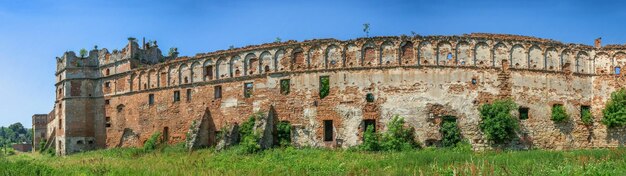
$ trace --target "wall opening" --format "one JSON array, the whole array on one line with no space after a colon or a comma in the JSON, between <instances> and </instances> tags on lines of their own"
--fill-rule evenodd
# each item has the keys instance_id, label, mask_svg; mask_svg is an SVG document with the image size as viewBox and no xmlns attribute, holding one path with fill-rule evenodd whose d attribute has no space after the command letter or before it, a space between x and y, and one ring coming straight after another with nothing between
<instances>
[{"instance_id":1,"label":"wall opening","mask_svg":"<svg viewBox=\"0 0 626 176\"><path fill-rule=\"evenodd\" d=\"M188 82L188 77L184 77L184 83L187 84Z\"/></svg>"},{"instance_id":2,"label":"wall opening","mask_svg":"<svg viewBox=\"0 0 626 176\"><path fill-rule=\"evenodd\" d=\"M186 92L186 98L187 102L190 102L192 98L192 94L191 96L192 92L192 90L191 89L187 89Z\"/></svg>"},{"instance_id":3,"label":"wall opening","mask_svg":"<svg viewBox=\"0 0 626 176\"><path fill-rule=\"evenodd\" d=\"M446 58L448 59L446 60L452 60L453 58L453 57L452 53L448 53Z\"/></svg>"},{"instance_id":4,"label":"wall opening","mask_svg":"<svg viewBox=\"0 0 626 176\"><path fill-rule=\"evenodd\" d=\"M212 80L213 78L213 66L206 66L204 72L205 78L209 80Z\"/></svg>"},{"instance_id":5,"label":"wall opening","mask_svg":"<svg viewBox=\"0 0 626 176\"><path fill-rule=\"evenodd\" d=\"M476 78L472 78L471 83L474 85L478 84L477 83L477 79Z\"/></svg>"},{"instance_id":6,"label":"wall opening","mask_svg":"<svg viewBox=\"0 0 626 176\"><path fill-rule=\"evenodd\" d=\"M163 130L162 135L163 133L162 137L162 141L165 143L167 143L167 142L169 138L169 127L164 127Z\"/></svg>"},{"instance_id":7,"label":"wall opening","mask_svg":"<svg viewBox=\"0 0 626 176\"><path fill-rule=\"evenodd\" d=\"M110 75L110 70L108 69L105 70L105 74L106 76Z\"/></svg>"},{"instance_id":8,"label":"wall opening","mask_svg":"<svg viewBox=\"0 0 626 176\"><path fill-rule=\"evenodd\" d=\"M373 94L371 93L367 93L366 96L366 101L369 102L374 102L375 100L375 98Z\"/></svg>"},{"instance_id":9,"label":"wall opening","mask_svg":"<svg viewBox=\"0 0 626 176\"><path fill-rule=\"evenodd\" d=\"M222 96L222 88L219 84L218 86L214 86L214 98L216 99L220 99Z\"/></svg>"},{"instance_id":10,"label":"wall opening","mask_svg":"<svg viewBox=\"0 0 626 176\"><path fill-rule=\"evenodd\" d=\"M121 104L116 107L118 113L121 113L123 110L125 106L126 105Z\"/></svg>"},{"instance_id":11,"label":"wall opening","mask_svg":"<svg viewBox=\"0 0 626 176\"><path fill-rule=\"evenodd\" d=\"M264 72L267 72L265 73L270 72L270 68L267 64L264 68Z\"/></svg>"},{"instance_id":12,"label":"wall opening","mask_svg":"<svg viewBox=\"0 0 626 176\"><path fill-rule=\"evenodd\" d=\"M180 91L174 91L173 96L173 101L176 102L180 101Z\"/></svg>"},{"instance_id":13,"label":"wall opening","mask_svg":"<svg viewBox=\"0 0 626 176\"><path fill-rule=\"evenodd\" d=\"M333 121L331 120L325 120L323 121L324 125L324 141L333 141Z\"/></svg>"},{"instance_id":14,"label":"wall opening","mask_svg":"<svg viewBox=\"0 0 626 176\"><path fill-rule=\"evenodd\" d=\"M621 67L615 67L614 71L616 75L620 75L621 71Z\"/></svg>"},{"instance_id":15,"label":"wall opening","mask_svg":"<svg viewBox=\"0 0 626 176\"><path fill-rule=\"evenodd\" d=\"M107 128L111 127L111 118L109 117L105 117L105 127Z\"/></svg>"},{"instance_id":16,"label":"wall opening","mask_svg":"<svg viewBox=\"0 0 626 176\"><path fill-rule=\"evenodd\" d=\"M329 85L329 76L320 76L319 81L319 93L320 99L322 99L329 95L330 88Z\"/></svg>"},{"instance_id":17,"label":"wall opening","mask_svg":"<svg viewBox=\"0 0 626 176\"><path fill-rule=\"evenodd\" d=\"M253 93L252 94L253 88L253 83L249 82L250 83L244 83L244 96L245 98L249 98L251 97Z\"/></svg>"},{"instance_id":18,"label":"wall opening","mask_svg":"<svg viewBox=\"0 0 626 176\"><path fill-rule=\"evenodd\" d=\"M78 140L76 144L81 145L85 143L81 140Z\"/></svg>"},{"instance_id":19,"label":"wall opening","mask_svg":"<svg viewBox=\"0 0 626 176\"><path fill-rule=\"evenodd\" d=\"M363 132L362 130L363 133L367 131L370 128L372 128L373 132L376 132L376 123L375 119L365 119L362 124L363 124L362 128ZM363 135L362 138L363 141L364 139L365 135Z\"/></svg>"},{"instance_id":20,"label":"wall opening","mask_svg":"<svg viewBox=\"0 0 626 176\"><path fill-rule=\"evenodd\" d=\"M149 105L153 105L154 103L154 94L149 94L149 98L148 103Z\"/></svg>"},{"instance_id":21,"label":"wall opening","mask_svg":"<svg viewBox=\"0 0 626 176\"><path fill-rule=\"evenodd\" d=\"M109 99L105 99L105 100L104 104L107 105L111 104L110 103L110 100Z\"/></svg>"},{"instance_id":22,"label":"wall opening","mask_svg":"<svg viewBox=\"0 0 626 176\"><path fill-rule=\"evenodd\" d=\"M110 82L106 81L108 82L105 82L105 88L110 88Z\"/></svg>"},{"instance_id":23,"label":"wall opening","mask_svg":"<svg viewBox=\"0 0 626 176\"><path fill-rule=\"evenodd\" d=\"M281 94L285 95L289 94L290 90L290 79L282 79L284 80L280 80L280 90Z\"/></svg>"},{"instance_id":24,"label":"wall opening","mask_svg":"<svg viewBox=\"0 0 626 176\"><path fill-rule=\"evenodd\" d=\"M455 147L458 143L462 141L461 131L458 127L457 121L457 117L453 116L445 116L441 119L443 120L441 124L440 131L442 135L442 139L441 143L442 147Z\"/></svg>"},{"instance_id":25,"label":"wall opening","mask_svg":"<svg viewBox=\"0 0 626 176\"><path fill-rule=\"evenodd\" d=\"M519 119L521 120L525 120L529 118L529 108L527 107L519 107L518 111L519 113Z\"/></svg>"}]
</instances>

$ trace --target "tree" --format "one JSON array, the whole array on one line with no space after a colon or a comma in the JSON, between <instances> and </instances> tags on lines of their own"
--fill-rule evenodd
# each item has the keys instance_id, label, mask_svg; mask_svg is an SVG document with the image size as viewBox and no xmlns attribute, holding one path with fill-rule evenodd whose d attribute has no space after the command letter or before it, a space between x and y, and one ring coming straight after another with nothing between
<instances>
[{"instance_id":1,"label":"tree","mask_svg":"<svg viewBox=\"0 0 626 176\"><path fill-rule=\"evenodd\" d=\"M509 99L505 100L497 100L491 104L484 104L479 108L481 119L479 126L481 130L485 135L487 139L492 141L497 144L501 144L512 139L516 138L516 133L518 129L518 121L511 116L510 112L518 106L515 103Z\"/></svg>"},{"instance_id":2,"label":"tree","mask_svg":"<svg viewBox=\"0 0 626 176\"><path fill-rule=\"evenodd\" d=\"M368 23L364 23L363 26L363 32L367 33L366 34L366 37L369 37L370 24Z\"/></svg>"},{"instance_id":3,"label":"tree","mask_svg":"<svg viewBox=\"0 0 626 176\"><path fill-rule=\"evenodd\" d=\"M168 55L171 56L175 56L173 55L178 54L177 49L176 47L171 47L169 50Z\"/></svg>"},{"instance_id":4,"label":"tree","mask_svg":"<svg viewBox=\"0 0 626 176\"><path fill-rule=\"evenodd\" d=\"M279 43L283 40L279 37L276 37L275 41L273 42Z\"/></svg>"},{"instance_id":5,"label":"tree","mask_svg":"<svg viewBox=\"0 0 626 176\"><path fill-rule=\"evenodd\" d=\"M626 89L621 89L612 93L611 94L611 99L607 102L603 111L603 119L600 121L609 128L622 127L626 125Z\"/></svg>"},{"instance_id":6,"label":"tree","mask_svg":"<svg viewBox=\"0 0 626 176\"><path fill-rule=\"evenodd\" d=\"M87 50L85 48L81 48L83 49L80 49L79 54L80 52L80 57L83 58L87 55Z\"/></svg>"}]
</instances>

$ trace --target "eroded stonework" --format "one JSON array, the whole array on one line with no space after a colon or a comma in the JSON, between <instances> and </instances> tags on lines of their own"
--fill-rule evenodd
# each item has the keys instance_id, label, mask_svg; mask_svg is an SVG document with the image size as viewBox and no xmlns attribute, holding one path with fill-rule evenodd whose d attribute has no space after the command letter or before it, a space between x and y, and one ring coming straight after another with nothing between
<instances>
[{"instance_id":1,"label":"eroded stonework","mask_svg":"<svg viewBox=\"0 0 626 176\"><path fill-rule=\"evenodd\" d=\"M57 59L55 119L48 124L52 127L58 154L65 154L101 148L140 146L155 132L161 132L168 143L184 142L192 123L202 122L205 126L192 128L201 131L197 137L202 145L216 146L216 136L236 124L240 124L254 113L269 113L272 106L273 117L292 124L292 143L296 146L331 147L346 147L359 145L365 122L373 122L378 130L384 131L386 123L395 115L401 115L415 131L417 140L426 145L436 145L441 139L439 128L443 116L455 116L463 136L477 149L490 146L477 125L480 121L478 106L502 98L511 98L519 105L529 109L529 119L520 120L520 140L512 143L510 147L527 148L560 149L611 147L623 146L626 138L624 129L609 129L599 123L604 105L612 92L622 87L625 80L619 69L626 65L626 46L590 46L575 44L565 44L551 40L511 35L472 34L460 36L375 37L344 41L330 39L273 43L201 54L192 57L162 56L155 43L143 44L142 48L132 39L122 51L92 50L84 59L69 51ZM555 123L550 120L551 108L555 104L563 104L571 118L567 123ZM580 106L590 106L594 119L593 126L585 126L580 119ZM322 98L320 94L320 77L329 77L329 95ZM281 91L281 80L289 80L288 92Z\"/></svg>"}]
</instances>

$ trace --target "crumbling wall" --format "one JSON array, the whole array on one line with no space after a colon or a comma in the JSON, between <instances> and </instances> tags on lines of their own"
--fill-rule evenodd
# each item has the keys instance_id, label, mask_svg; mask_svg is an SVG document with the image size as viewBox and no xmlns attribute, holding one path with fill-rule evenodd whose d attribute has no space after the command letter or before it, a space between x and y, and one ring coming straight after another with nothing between
<instances>
[{"instance_id":1,"label":"crumbling wall","mask_svg":"<svg viewBox=\"0 0 626 176\"><path fill-rule=\"evenodd\" d=\"M461 36L405 37L380 37L341 41L330 39L266 44L204 54L168 61L151 66L136 68L123 72L115 71L112 75L102 78L102 84L107 81L111 82L111 88L81 90L86 92L102 90L109 105L102 105L102 115L89 122L100 128L95 135L105 138L104 147L140 146L155 132L163 133L168 143L184 142L191 122L205 116L209 110L214 128L198 128L202 143L213 140L223 130L242 123L253 113L269 111L273 107L277 121L288 121L293 125L292 141L295 146L346 147L357 145L361 142L364 120L374 120L377 129L384 130L387 122L395 115L403 116L409 125L415 129L417 140L424 144L431 144L442 139L438 131L443 116L455 116L463 137L476 148L485 148L490 146L478 127L480 120L478 109L481 105L502 98L510 98L521 106L529 109L529 119L520 120L523 142L514 144L524 148L564 149L619 146L624 144L623 130L609 130L599 123L601 111L611 92L622 87L623 76L614 74L614 68L623 67L624 47L596 48L580 45L565 45L556 41L518 36L479 34ZM567 123L555 123L550 120L552 104L563 104L571 118ZM591 107L596 122L591 127L580 123L580 109L582 105ZM330 76L329 96L320 96L320 76ZM324 141L324 124L325 120L332 120L332 140ZM281 80L290 79L289 92L281 92ZM206 66L213 66L213 78L207 78ZM99 113L89 109L99 106L87 106L86 116ZM180 102L174 100L174 91L179 91ZM245 83L251 83L253 89L245 90ZM245 97L243 91L250 91L251 97ZM375 98L371 101L365 100L368 94ZM110 127L105 127L106 119L110 119ZM154 96L153 103L149 103L149 96ZM81 114L68 114L73 118ZM206 142L212 146L218 142ZM131 64L115 66L122 68Z\"/></svg>"}]
</instances>

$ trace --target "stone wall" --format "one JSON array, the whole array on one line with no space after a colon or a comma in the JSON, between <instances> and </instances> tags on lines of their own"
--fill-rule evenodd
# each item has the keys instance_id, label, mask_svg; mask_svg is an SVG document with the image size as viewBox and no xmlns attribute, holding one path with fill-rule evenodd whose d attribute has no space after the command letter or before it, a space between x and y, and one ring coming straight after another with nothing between
<instances>
[{"instance_id":1,"label":"stone wall","mask_svg":"<svg viewBox=\"0 0 626 176\"><path fill-rule=\"evenodd\" d=\"M619 83L625 79L615 71L626 64L625 46L594 47L576 44L565 44L550 40L510 35L472 34L460 36L375 37L344 41L329 39L265 44L174 59L164 59L162 63L137 62L141 57L122 56L118 62L101 64L97 67L100 77L82 85L96 85L91 88L79 88L93 94L90 102L83 102L81 113L93 119L74 122L90 128L96 144L93 148L140 146L153 133L162 132L169 143L183 142L193 121L206 121L208 115L214 127L203 128L213 135L232 124L241 123L255 112L268 112L270 107L274 107L279 121L289 121L293 126L293 140L295 146L346 147L360 144L364 119L375 120L376 127L382 130L394 114L404 117L410 126L415 128L418 140L427 145L436 145L441 136L438 131L443 116L455 116L464 137L476 148L488 147L488 143L478 128L479 120L478 107L499 98L510 98L523 107L529 108L529 119L521 120L521 140L512 147L530 148L563 149L619 146L624 144L623 129L609 130L599 123L602 109L611 92L624 86ZM550 120L552 104L563 104L571 118L569 122L556 124ZM591 106L595 121L594 126L584 126L580 119L580 107ZM321 75L330 77L330 94L322 99L319 93ZM324 142L324 120L332 120L333 140ZM73 99L72 88L67 86L69 81L62 84L68 92L57 98L64 100ZM290 79L289 94L281 94L280 81L284 79ZM244 83L252 83L252 97L244 97ZM208 145L215 145L214 136L200 137ZM132 48L128 52L161 53ZM373 95L374 101L366 102L366 94ZM178 91L180 101L175 101L174 91ZM217 89L221 89L221 97L214 96ZM83 116L74 112L65 117ZM154 97L152 105L148 99ZM101 55L109 54L100 50Z\"/></svg>"}]
</instances>

